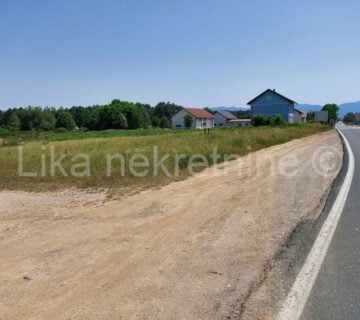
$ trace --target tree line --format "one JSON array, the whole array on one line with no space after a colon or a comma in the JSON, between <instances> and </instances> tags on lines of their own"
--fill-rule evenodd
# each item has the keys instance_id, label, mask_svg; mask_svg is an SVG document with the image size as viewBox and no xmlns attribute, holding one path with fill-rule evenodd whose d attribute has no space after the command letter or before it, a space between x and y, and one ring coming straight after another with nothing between
<instances>
[{"instance_id":1,"label":"tree line","mask_svg":"<svg viewBox=\"0 0 360 320\"><path fill-rule=\"evenodd\" d=\"M149 128L153 127L160 128L171 128L171 117L182 108L180 105L168 102L160 102L154 107L148 104L138 103L134 103L115 99L110 103L105 105L83 106L74 106L70 108L43 108L39 107L13 108L3 111L0 110L0 128L12 130L32 131L75 130L73 129L88 130L129 129ZM327 104L321 109L329 112L329 121L337 121L339 108L336 104ZM280 121L278 117L272 120L265 117L258 117L253 119L255 125L266 125L272 123L278 124ZM240 110L233 113L239 118L251 118L251 114L249 110ZM344 120L348 122L355 122L355 115L349 114ZM308 113L308 122L314 121L312 113ZM212 109L205 108L208 112L215 113Z\"/></svg>"},{"instance_id":2,"label":"tree line","mask_svg":"<svg viewBox=\"0 0 360 320\"><path fill-rule=\"evenodd\" d=\"M116 99L107 105L81 106L74 106L70 108L43 108L39 107L15 108L9 109L5 111L0 111L0 127L12 130L33 131L72 130L76 129L87 130L127 129L134 129L154 127L163 128L171 128L171 117L183 107L169 102L161 102L153 107L148 104L134 103Z\"/></svg>"}]
</instances>

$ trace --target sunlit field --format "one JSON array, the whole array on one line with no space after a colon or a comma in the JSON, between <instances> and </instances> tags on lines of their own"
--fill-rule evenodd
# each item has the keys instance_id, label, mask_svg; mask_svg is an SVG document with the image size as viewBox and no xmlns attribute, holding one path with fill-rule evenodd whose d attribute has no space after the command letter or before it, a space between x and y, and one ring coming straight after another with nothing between
<instances>
[{"instance_id":1,"label":"sunlit field","mask_svg":"<svg viewBox=\"0 0 360 320\"><path fill-rule=\"evenodd\" d=\"M35 140L21 143L17 145L0 147L0 188L14 190L41 191L73 187L82 188L105 188L111 193L120 193L130 190L136 190L163 185L173 181L180 180L190 175L188 168L189 161L201 163L194 170L198 172L205 168L204 161L211 165L215 161L211 156L215 149L219 156L218 162L223 161L225 155L235 154L240 156L267 147L328 130L330 127L317 124L304 124L300 125L288 125L280 127L254 127L239 129L213 129L208 136L202 130L196 131L144 130L140 132L136 130L124 137L116 130L100 133L104 138L97 137L97 133L90 132L80 133L58 133L53 133L46 137L37 136ZM130 162L135 165L135 169L129 170ZM196 154L201 155L200 159L192 156ZM84 166L87 157L89 167ZM136 174L146 172L141 177ZM111 165L109 169L109 160Z\"/></svg>"}]
</instances>

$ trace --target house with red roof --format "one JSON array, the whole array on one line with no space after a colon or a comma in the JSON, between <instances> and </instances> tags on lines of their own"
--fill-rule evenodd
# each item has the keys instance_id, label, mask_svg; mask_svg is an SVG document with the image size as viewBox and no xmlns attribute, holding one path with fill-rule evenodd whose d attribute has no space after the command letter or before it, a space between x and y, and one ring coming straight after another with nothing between
<instances>
[{"instance_id":1,"label":"house with red roof","mask_svg":"<svg viewBox=\"0 0 360 320\"><path fill-rule=\"evenodd\" d=\"M214 126L214 115L203 109L197 108L183 108L172 117L172 129L188 129L186 125L185 117L192 116L193 120L189 129L196 129L213 128Z\"/></svg>"}]
</instances>

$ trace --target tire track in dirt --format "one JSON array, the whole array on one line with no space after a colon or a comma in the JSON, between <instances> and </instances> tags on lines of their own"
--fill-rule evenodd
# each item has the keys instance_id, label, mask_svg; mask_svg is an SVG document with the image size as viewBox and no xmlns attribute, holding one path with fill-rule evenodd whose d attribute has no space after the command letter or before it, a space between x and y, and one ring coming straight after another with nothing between
<instances>
[{"instance_id":1,"label":"tire track in dirt","mask_svg":"<svg viewBox=\"0 0 360 320\"><path fill-rule=\"evenodd\" d=\"M229 175L218 175L223 171L224 163L215 170L211 168L189 179L173 183L156 190L147 190L120 200L99 204L84 205L77 203L67 206L60 202L52 205L40 200L39 205L27 193L24 197L32 206L11 211L5 210L0 211L1 256L0 261L0 317L15 319L31 318L74 319L179 319L205 319L222 318L228 314L232 305L247 294L252 282L263 272L263 267L273 256L298 222L316 207L320 199L332 183L333 178L318 178L311 167L312 154L322 145L334 146L341 151L341 143L335 131L300 139L259 151L229 163L227 168ZM289 153L299 158L298 176L289 179L276 172L272 177L270 157L277 161ZM256 157L262 175L248 175L246 164ZM6 203L6 194L0 194L0 202ZM18 200L26 193L17 193ZM24 281L23 276L29 277L31 281Z\"/></svg>"}]
</instances>

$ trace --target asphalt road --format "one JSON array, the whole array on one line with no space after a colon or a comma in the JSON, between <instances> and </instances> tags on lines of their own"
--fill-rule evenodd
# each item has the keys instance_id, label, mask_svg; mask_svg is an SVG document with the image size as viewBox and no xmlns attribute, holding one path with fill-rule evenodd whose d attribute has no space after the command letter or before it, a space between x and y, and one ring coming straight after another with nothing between
<instances>
[{"instance_id":1,"label":"asphalt road","mask_svg":"<svg viewBox=\"0 0 360 320\"><path fill-rule=\"evenodd\" d=\"M326 256L312 290L302 315L302 319L306 319L317 320L322 319L326 320L337 319L360 319L360 164L360 129L344 127L341 130L348 140L352 148L355 158L355 173L352 184L345 207Z\"/></svg>"}]
</instances>

